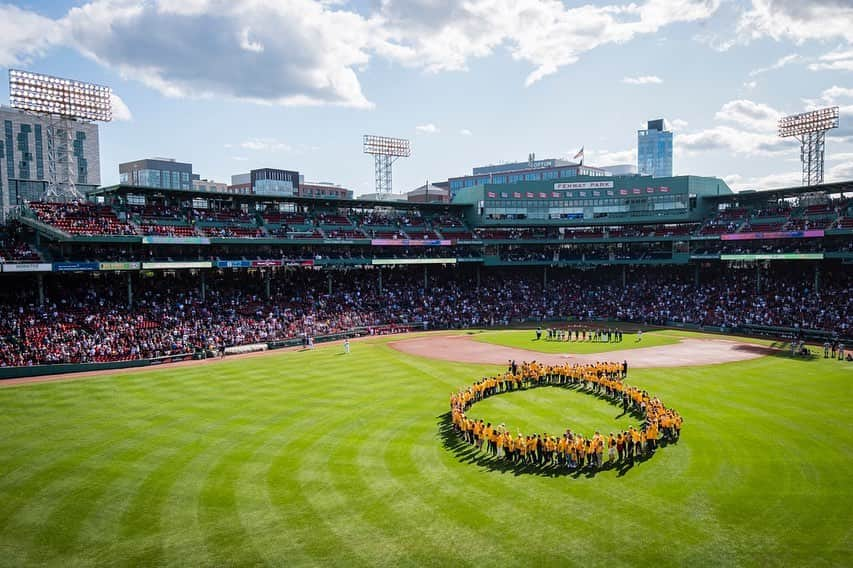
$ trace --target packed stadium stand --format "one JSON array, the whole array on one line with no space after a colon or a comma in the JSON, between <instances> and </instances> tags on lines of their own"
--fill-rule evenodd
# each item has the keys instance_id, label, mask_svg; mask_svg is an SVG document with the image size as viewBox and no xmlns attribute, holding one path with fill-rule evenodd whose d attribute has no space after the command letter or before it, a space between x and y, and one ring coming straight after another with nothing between
<instances>
[{"instance_id":1,"label":"packed stadium stand","mask_svg":"<svg viewBox=\"0 0 853 568\"><path fill-rule=\"evenodd\" d=\"M565 319L615 321L782 335L805 334L813 339L850 337L853 314L853 210L847 198L853 183L736 194L721 190L706 179L671 180L639 192L612 188L613 198L575 199L577 194L516 191L527 183L480 188L448 205L204 193L191 199L183 190L146 191L124 186L101 188L79 203L30 202L0 232L0 366L8 368L75 363L109 363L181 355L192 356L233 346L258 343L280 344L336 333L380 333L387 330L453 328Z\"/></svg>"}]
</instances>

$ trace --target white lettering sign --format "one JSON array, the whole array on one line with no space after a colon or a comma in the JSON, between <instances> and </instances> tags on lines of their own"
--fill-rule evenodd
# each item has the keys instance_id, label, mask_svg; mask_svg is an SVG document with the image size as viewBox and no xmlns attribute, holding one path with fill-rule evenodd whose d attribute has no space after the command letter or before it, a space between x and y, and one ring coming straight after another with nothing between
<instances>
[{"instance_id":1,"label":"white lettering sign","mask_svg":"<svg viewBox=\"0 0 853 568\"><path fill-rule=\"evenodd\" d=\"M554 183L554 190L591 189L590 188L614 188L614 181L591 181L589 182L572 182Z\"/></svg>"}]
</instances>

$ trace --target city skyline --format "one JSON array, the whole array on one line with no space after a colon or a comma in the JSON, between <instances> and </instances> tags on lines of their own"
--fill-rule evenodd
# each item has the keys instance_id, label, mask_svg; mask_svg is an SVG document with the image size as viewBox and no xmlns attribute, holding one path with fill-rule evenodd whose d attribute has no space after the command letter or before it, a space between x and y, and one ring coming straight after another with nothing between
<instances>
[{"instance_id":1,"label":"city skyline","mask_svg":"<svg viewBox=\"0 0 853 568\"><path fill-rule=\"evenodd\" d=\"M581 6L551 1L498 2L293 0L279 3L210 1L137 3L109 0L81 3L30 2L0 5L0 20L7 22L0 38L0 65L110 85L115 90L114 123L101 127L101 181L118 183L118 163L160 155L192 163L200 176L226 183L232 174L265 167L299 170L309 180L340 183L359 194L373 192L373 161L361 154L361 136L365 133L412 138L413 156L394 167L395 192L407 191L424 184L470 173L473 166L521 160L534 151L539 158L569 158L585 147L585 164L597 166L637 162L636 132L652 119L666 118L675 133L673 173L720 176L737 190L800 184L798 143L776 137L776 120L784 115L833 104L841 106L841 127L827 138L826 181L853 178L853 8L828 0L799 7L792 2L649 1L639 4L594 2ZM9 101L4 80L0 100Z\"/></svg>"}]
</instances>

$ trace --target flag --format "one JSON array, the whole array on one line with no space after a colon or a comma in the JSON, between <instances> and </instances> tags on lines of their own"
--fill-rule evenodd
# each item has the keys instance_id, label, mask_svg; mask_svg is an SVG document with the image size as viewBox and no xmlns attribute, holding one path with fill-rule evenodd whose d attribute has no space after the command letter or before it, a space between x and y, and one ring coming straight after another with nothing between
<instances>
[{"instance_id":1,"label":"flag","mask_svg":"<svg viewBox=\"0 0 853 568\"><path fill-rule=\"evenodd\" d=\"M580 191L579 194L580 197L586 197L586 192L584 191Z\"/></svg>"},{"instance_id":2,"label":"flag","mask_svg":"<svg viewBox=\"0 0 853 568\"><path fill-rule=\"evenodd\" d=\"M540 192L539 194L539 198L547 198L547 194L544 192Z\"/></svg>"},{"instance_id":3,"label":"flag","mask_svg":"<svg viewBox=\"0 0 853 568\"><path fill-rule=\"evenodd\" d=\"M620 195L628 195L628 191L626 189L623 189L619 190Z\"/></svg>"},{"instance_id":4,"label":"flag","mask_svg":"<svg viewBox=\"0 0 853 568\"><path fill-rule=\"evenodd\" d=\"M650 187L647 187L646 189L646 193L652 193L654 192L654 188Z\"/></svg>"},{"instance_id":5,"label":"flag","mask_svg":"<svg viewBox=\"0 0 853 568\"><path fill-rule=\"evenodd\" d=\"M659 188L659 191L663 193L668 193L670 188L663 186Z\"/></svg>"},{"instance_id":6,"label":"flag","mask_svg":"<svg viewBox=\"0 0 853 568\"><path fill-rule=\"evenodd\" d=\"M529 198L534 198L534 193L532 192L526 192L526 197Z\"/></svg>"},{"instance_id":7,"label":"flag","mask_svg":"<svg viewBox=\"0 0 853 568\"><path fill-rule=\"evenodd\" d=\"M597 197L601 196L601 192L599 191L593 191L593 196Z\"/></svg>"},{"instance_id":8,"label":"flag","mask_svg":"<svg viewBox=\"0 0 853 568\"><path fill-rule=\"evenodd\" d=\"M584 147L582 146L580 150L574 155L573 160L579 160L581 165L583 163L584 155Z\"/></svg>"},{"instance_id":9,"label":"flag","mask_svg":"<svg viewBox=\"0 0 853 568\"><path fill-rule=\"evenodd\" d=\"M521 198L522 196L520 192L513 192L513 198Z\"/></svg>"},{"instance_id":10,"label":"flag","mask_svg":"<svg viewBox=\"0 0 853 568\"><path fill-rule=\"evenodd\" d=\"M640 194L642 193L641 189L637 188L633 188L632 191L633 194Z\"/></svg>"},{"instance_id":11,"label":"flag","mask_svg":"<svg viewBox=\"0 0 853 568\"><path fill-rule=\"evenodd\" d=\"M608 196L614 196L615 194L613 190L608 190L607 193Z\"/></svg>"},{"instance_id":12,"label":"flag","mask_svg":"<svg viewBox=\"0 0 853 568\"><path fill-rule=\"evenodd\" d=\"M489 198L495 198L496 196L497 195L493 192L488 192L487 194Z\"/></svg>"},{"instance_id":13,"label":"flag","mask_svg":"<svg viewBox=\"0 0 853 568\"><path fill-rule=\"evenodd\" d=\"M560 196L561 195L557 192L555 191L551 194L553 198L559 198Z\"/></svg>"},{"instance_id":14,"label":"flag","mask_svg":"<svg viewBox=\"0 0 853 568\"><path fill-rule=\"evenodd\" d=\"M508 198L508 193L506 192L501 192L500 196L502 197L500 198Z\"/></svg>"}]
</instances>

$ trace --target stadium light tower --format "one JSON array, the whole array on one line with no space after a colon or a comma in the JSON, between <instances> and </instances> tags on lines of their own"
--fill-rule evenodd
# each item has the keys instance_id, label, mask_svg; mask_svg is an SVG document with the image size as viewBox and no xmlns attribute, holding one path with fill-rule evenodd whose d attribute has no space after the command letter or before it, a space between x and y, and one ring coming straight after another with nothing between
<instances>
[{"instance_id":1,"label":"stadium light tower","mask_svg":"<svg viewBox=\"0 0 853 568\"><path fill-rule=\"evenodd\" d=\"M824 161L825 135L830 129L839 128L839 107L835 106L781 118L778 124L779 136L783 138L792 137L801 142L802 181L803 185L808 186L820 184L824 182Z\"/></svg>"},{"instance_id":2,"label":"stadium light tower","mask_svg":"<svg viewBox=\"0 0 853 568\"><path fill-rule=\"evenodd\" d=\"M406 139L394 138L370 135L363 135L363 152L374 156L375 168L375 190L379 199L392 192L392 165L399 157L409 157L411 153L410 141Z\"/></svg>"},{"instance_id":3,"label":"stadium light tower","mask_svg":"<svg viewBox=\"0 0 853 568\"><path fill-rule=\"evenodd\" d=\"M48 186L44 198L49 201L67 201L82 198L76 187L73 169L75 162L74 158L73 121L108 122L112 120L111 103L111 89L108 87L19 70L9 69L10 102L12 107L46 117Z\"/></svg>"}]
</instances>

